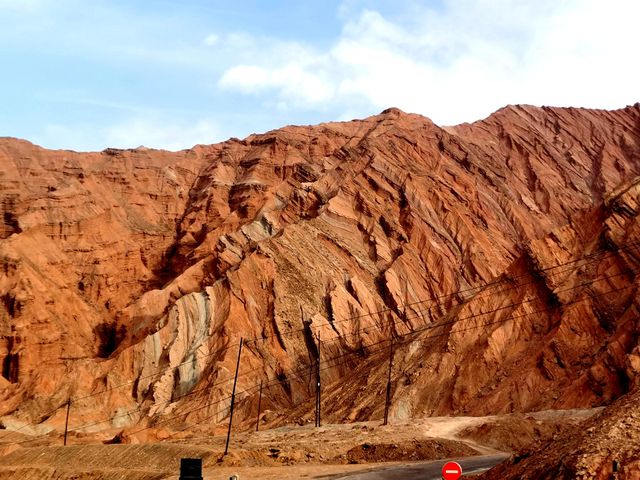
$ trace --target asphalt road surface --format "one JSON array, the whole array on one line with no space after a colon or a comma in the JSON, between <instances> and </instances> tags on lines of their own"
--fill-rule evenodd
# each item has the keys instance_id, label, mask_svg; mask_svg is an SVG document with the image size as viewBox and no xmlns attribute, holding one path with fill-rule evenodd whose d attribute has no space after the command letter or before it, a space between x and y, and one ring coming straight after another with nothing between
<instances>
[{"instance_id":1,"label":"asphalt road surface","mask_svg":"<svg viewBox=\"0 0 640 480\"><path fill-rule=\"evenodd\" d=\"M441 480L442 476L441 474L442 466L449 460L439 460L437 461L423 462L391 467L383 467L369 472L352 474L339 477L335 480L343 479L348 480ZM479 473L492 467L505 460L510 455L504 454L496 454L494 455L488 455L472 457L466 457L462 459L452 459L461 465L464 474Z\"/></svg>"}]
</instances>

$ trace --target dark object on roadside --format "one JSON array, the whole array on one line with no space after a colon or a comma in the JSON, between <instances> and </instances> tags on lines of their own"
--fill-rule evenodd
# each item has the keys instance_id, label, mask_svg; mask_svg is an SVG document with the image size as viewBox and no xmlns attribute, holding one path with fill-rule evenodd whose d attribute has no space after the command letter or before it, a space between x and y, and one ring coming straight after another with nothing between
<instances>
[{"instance_id":1,"label":"dark object on roadside","mask_svg":"<svg viewBox=\"0 0 640 480\"><path fill-rule=\"evenodd\" d=\"M180 475L179 480L203 480L202 473L202 459L196 458L182 458L180 464Z\"/></svg>"},{"instance_id":2,"label":"dark object on roadside","mask_svg":"<svg viewBox=\"0 0 640 480\"><path fill-rule=\"evenodd\" d=\"M120 444L127 443L123 431L120 431L120 432L110 439L104 440L103 443L104 444L108 445L113 444Z\"/></svg>"}]
</instances>

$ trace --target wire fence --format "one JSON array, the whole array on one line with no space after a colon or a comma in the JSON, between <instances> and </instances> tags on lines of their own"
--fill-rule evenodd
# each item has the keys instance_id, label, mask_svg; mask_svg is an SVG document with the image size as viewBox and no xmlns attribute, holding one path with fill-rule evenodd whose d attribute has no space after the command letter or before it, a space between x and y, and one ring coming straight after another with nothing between
<instances>
[{"instance_id":1,"label":"wire fence","mask_svg":"<svg viewBox=\"0 0 640 480\"><path fill-rule=\"evenodd\" d=\"M174 431L167 436L169 440L179 433L196 429L207 422L229 419L228 442L236 397L244 405L258 404L255 424L258 429L263 395L270 400L270 405L278 404L272 397L271 390L276 387L290 392L292 383L298 382L309 393L302 402L307 405L311 400L311 393L315 394L316 427L321 425L321 411L332 407L322 400L321 378L323 372L341 367L365 364L372 368L388 368L387 394L384 400L385 424L392 399L392 372L394 355L417 339L422 341L477 330L486 330L490 327L558 312L566 313L572 306L638 288L633 282L620 287L591 291L590 287L615 283L614 278L635 277L639 270L627 268L608 275L596 274L592 278L552 292L554 297L577 295L577 297L547 304L540 296L526 297L526 288L544 282L541 278L531 278L530 274L514 275L439 296L349 317L338 321L329 321L255 338L232 340L233 336L227 336L228 344L201 357L221 356L231 350L238 348L238 360L234 376L218 380L161 402L142 402L134 408L97 420L77 425L69 425L69 414L72 408L86 401L135 384L141 380L159 377L192 361L184 362L132 380L72 399L44 414L45 419L66 407L65 445L69 434L86 432L102 425L112 426L116 420L135 417L191 397L200 402L197 406L171 415L160 415L145 418L146 425L126 432L127 436L132 437L149 430L167 427ZM289 337L301 335L311 335L315 342L315 358L310 358L306 364L286 371L286 375L262 379L235 393L235 380L257 373L251 369L240 372L243 366L241 352L242 345L256 345L277 335ZM640 242L634 242L612 250L601 250L588 255L539 270L539 276L544 272L547 282L554 277L570 274L624 253L636 255ZM503 298L514 292L522 294L521 298L484 311L465 314L465 308L490 297ZM380 321L364 327L359 326L350 333L340 333L335 326L340 323L351 322L365 317L377 317ZM212 399L208 398L215 387L228 386L235 377L233 394ZM9 443L24 446L42 441L46 435ZM336 355L326 357L328 346L340 341L339 349L346 350ZM350 347L348 339L355 336L360 342L356 348ZM437 321L431 319L446 306L448 311ZM319 340L322 331L332 333L333 338ZM368 333L375 333L374 340L366 343L362 341ZM25 428L27 424L21 428L6 432L0 439ZM361 375L371 375L370 368L361 368ZM190 416L197 416L197 421L187 422ZM350 379L355 379L355 372L349 372ZM389 357L388 364L380 359ZM530 309L520 314L512 313Z\"/></svg>"}]
</instances>

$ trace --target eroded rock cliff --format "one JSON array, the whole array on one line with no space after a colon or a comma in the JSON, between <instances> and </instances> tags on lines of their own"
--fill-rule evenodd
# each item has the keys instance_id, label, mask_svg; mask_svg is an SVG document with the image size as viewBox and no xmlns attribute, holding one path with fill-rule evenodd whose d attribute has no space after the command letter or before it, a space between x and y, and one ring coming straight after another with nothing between
<instances>
[{"instance_id":1,"label":"eroded rock cliff","mask_svg":"<svg viewBox=\"0 0 640 480\"><path fill-rule=\"evenodd\" d=\"M62 428L66 400L73 399L72 424L90 429L215 421L226 416L240 337L246 339L238 382L240 417L254 414L258 382L266 383L263 408L279 411L284 420L308 416L313 408L317 336L321 341L324 413L334 420L376 418L382 415L389 338L396 338L392 415L400 417L426 413L482 413L602 405L625 393L638 376L637 232L640 162L640 104L615 111L512 106L474 124L440 128L426 118L391 109L364 120L289 128L174 153L144 149L93 153L48 151L19 140L0 139L0 186L3 221L0 231L0 357L2 364L0 415L12 415Z\"/></svg>"}]
</instances>

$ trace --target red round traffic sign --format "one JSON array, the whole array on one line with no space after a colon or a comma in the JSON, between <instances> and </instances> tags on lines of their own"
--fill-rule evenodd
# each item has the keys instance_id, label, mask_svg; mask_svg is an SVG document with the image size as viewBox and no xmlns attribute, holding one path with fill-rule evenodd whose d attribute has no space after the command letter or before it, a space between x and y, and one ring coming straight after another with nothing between
<instances>
[{"instance_id":1,"label":"red round traffic sign","mask_svg":"<svg viewBox=\"0 0 640 480\"><path fill-rule=\"evenodd\" d=\"M442 478L445 480L458 480L462 475L462 469L460 465L456 462L447 462L442 469Z\"/></svg>"}]
</instances>

